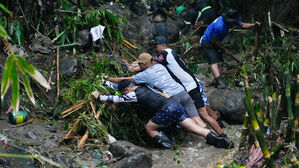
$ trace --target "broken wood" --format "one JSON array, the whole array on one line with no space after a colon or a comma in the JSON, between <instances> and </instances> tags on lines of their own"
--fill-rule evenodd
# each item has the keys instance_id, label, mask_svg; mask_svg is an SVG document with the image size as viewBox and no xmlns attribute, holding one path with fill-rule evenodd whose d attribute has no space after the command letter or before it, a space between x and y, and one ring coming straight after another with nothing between
<instances>
[{"instance_id":1,"label":"broken wood","mask_svg":"<svg viewBox=\"0 0 299 168\"><path fill-rule=\"evenodd\" d=\"M81 106L87 102L87 100L84 100L80 102L79 103L74 105L68 109L62 112L61 115L66 115L64 114L68 113L78 107Z\"/></svg>"},{"instance_id":2,"label":"broken wood","mask_svg":"<svg viewBox=\"0 0 299 168\"><path fill-rule=\"evenodd\" d=\"M93 103L91 99L90 103L94 116L98 121L98 119L97 115L94 104Z\"/></svg>"},{"instance_id":3,"label":"broken wood","mask_svg":"<svg viewBox=\"0 0 299 168\"><path fill-rule=\"evenodd\" d=\"M80 106L78 107L66 114L61 117L64 118L77 111L83 107L84 106Z\"/></svg>"},{"instance_id":4,"label":"broken wood","mask_svg":"<svg viewBox=\"0 0 299 168\"><path fill-rule=\"evenodd\" d=\"M80 150L86 141L88 137L88 131L87 129L85 133L79 142L77 148L79 150Z\"/></svg>"},{"instance_id":5,"label":"broken wood","mask_svg":"<svg viewBox=\"0 0 299 168\"><path fill-rule=\"evenodd\" d=\"M60 91L59 84L60 86L60 80L59 65L60 61L58 60L60 60L59 47L57 47L56 50L57 51L56 56L56 62L57 66L56 64L57 74L57 96L59 95ZM60 35L59 34L59 28L57 24L55 27L56 36Z\"/></svg>"},{"instance_id":6,"label":"broken wood","mask_svg":"<svg viewBox=\"0 0 299 168\"><path fill-rule=\"evenodd\" d=\"M123 40L123 44L124 43L131 47L136 49L137 47L128 41L127 40Z\"/></svg>"},{"instance_id":7,"label":"broken wood","mask_svg":"<svg viewBox=\"0 0 299 168\"><path fill-rule=\"evenodd\" d=\"M6 112L4 113L7 114L13 110L13 106L11 104L10 106Z\"/></svg>"},{"instance_id":8,"label":"broken wood","mask_svg":"<svg viewBox=\"0 0 299 168\"><path fill-rule=\"evenodd\" d=\"M69 137L71 133L75 128L81 120L80 117L80 115L78 118L71 128L63 138L59 140L60 143L64 141L65 139L69 139L67 138ZM87 112L85 111L81 114L85 114Z\"/></svg>"}]
</instances>

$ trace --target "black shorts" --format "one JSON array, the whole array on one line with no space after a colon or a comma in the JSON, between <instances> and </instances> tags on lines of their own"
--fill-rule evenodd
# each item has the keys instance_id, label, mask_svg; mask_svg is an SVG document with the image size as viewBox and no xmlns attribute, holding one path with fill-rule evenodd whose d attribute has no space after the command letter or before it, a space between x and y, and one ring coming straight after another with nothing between
<instances>
[{"instance_id":1,"label":"black shorts","mask_svg":"<svg viewBox=\"0 0 299 168\"><path fill-rule=\"evenodd\" d=\"M210 43L212 42L207 42L203 40L201 42L201 48L204 55L207 60L207 61L210 65L212 64L221 63L219 62L224 62L223 58L223 54L221 53L219 49L212 44Z\"/></svg>"},{"instance_id":2,"label":"black shorts","mask_svg":"<svg viewBox=\"0 0 299 168\"><path fill-rule=\"evenodd\" d=\"M194 102L195 105L197 109L204 107L205 107L204 103L201 96L200 89L201 88L196 87L196 88L188 92L190 96Z\"/></svg>"}]
</instances>

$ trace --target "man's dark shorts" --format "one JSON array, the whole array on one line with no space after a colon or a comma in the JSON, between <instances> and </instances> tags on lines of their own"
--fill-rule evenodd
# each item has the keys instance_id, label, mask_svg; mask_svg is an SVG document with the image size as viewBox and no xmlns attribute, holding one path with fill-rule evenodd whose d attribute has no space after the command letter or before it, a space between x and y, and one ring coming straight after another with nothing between
<instances>
[{"instance_id":1,"label":"man's dark shorts","mask_svg":"<svg viewBox=\"0 0 299 168\"><path fill-rule=\"evenodd\" d=\"M214 46L211 42L209 42L202 40L201 43L201 48L205 57L210 65L212 64L221 63L219 62L224 62L223 58L223 54L220 52L218 48Z\"/></svg>"},{"instance_id":2,"label":"man's dark shorts","mask_svg":"<svg viewBox=\"0 0 299 168\"><path fill-rule=\"evenodd\" d=\"M204 103L201 96L200 89L201 88L196 87L196 88L188 92L190 96L194 102L195 105L197 109L204 107L205 107Z\"/></svg>"},{"instance_id":3,"label":"man's dark shorts","mask_svg":"<svg viewBox=\"0 0 299 168\"><path fill-rule=\"evenodd\" d=\"M154 123L162 127L168 127L173 124L175 123L184 121L186 118L190 118L189 117L186 111L182 105L177 103L172 103L170 104L165 106L155 114L153 118L150 120Z\"/></svg>"}]
</instances>

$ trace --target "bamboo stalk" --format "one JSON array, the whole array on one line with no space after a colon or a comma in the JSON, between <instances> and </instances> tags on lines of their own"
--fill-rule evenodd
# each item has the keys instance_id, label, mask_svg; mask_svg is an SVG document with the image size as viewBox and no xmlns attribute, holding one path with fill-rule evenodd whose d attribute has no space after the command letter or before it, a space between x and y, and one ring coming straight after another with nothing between
<instances>
[{"instance_id":1,"label":"bamboo stalk","mask_svg":"<svg viewBox=\"0 0 299 168\"><path fill-rule=\"evenodd\" d=\"M58 96L60 92L60 87L59 89L60 83L60 79L59 66L60 60L59 62L60 58L59 49L57 46L56 61L57 66L56 64L57 76L57 96ZM59 28L57 24L55 27L56 36L58 36L59 32ZM55 41L55 39L51 41L53 42L52 43L56 42Z\"/></svg>"},{"instance_id":2,"label":"bamboo stalk","mask_svg":"<svg viewBox=\"0 0 299 168\"><path fill-rule=\"evenodd\" d=\"M95 107L91 99L90 103L94 116L98 121L98 116L96 112Z\"/></svg>"},{"instance_id":3,"label":"bamboo stalk","mask_svg":"<svg viewBox=\"0 0 299 168\"><path fill-rule=\"evenodd\" d=\"M269 153L267 141L265 141L262 131L260 128L255 115L251 101L251 94L249 89L249 85L247 71L245 65L242 66L243 78L245 86L246 99L244 101L247 112L248 111L250 122L251 120L251 125L255 133L255 134L263 152L265 158L267 159L270 157L270 153Z\"/></svg>"},{"instance_id":4,"label":"bamboo stalk","mask_svg":"<svg viewBox=\"0 0 299 168\"><path fill-rule=\"evenodd\" d=\"M263 136L265 136L266 131L264 125L262 117L262 108L260 103L256 103L258 104L255 104L255 108L254 109L257 119L259 125Z\"/></svg>"},{"instance_id":5,"label":"bamboo stalk","mask_svg":"<svg viewBox=\"0 0 299 168\"><path fill-rule=\"evenodd\" d=\"M66 114L61 117L64 118L77 111L83 107L84 106L80 106L78 107Z\"/></svg>"},{"instance_id":6,"label":"bamboo stalk","mask_svg":"<svg viewBox=\"0 0 299 168\"><path fill-rule=\"evenodd\" d=\"M277 95L275 91L272 95L272 106L271 121L271 127L272 131L276 132L277 130L277 111L276 113L277 107L276 109L277 105Z\"/></svg>"},{"instance_id":7,"label":"bamboo stalk","mask_svg":"<svg viewBox=\"0 0 299 168\"><path fill-rule=\"evenodd\" d=\"M74 105L70 108L62 112L61 115L63 115L70 112L71 111L76 108L86 103L87 101L88 100L84 100L79 103L75 105Z\"/></svg>"},{"instance_id":8,"label":"bamboo stalk","mask_svg":"<svg viewBox=\"0 0 299 168\"><path fill-rule=\"evenodd\" d=\"M248 111L246 111L245 113L244 124L243 122L242 133L242 137L245 137L248 132L248 131L249 125L248 127L249 121L248 122L249 118Z\"/></svg>"},{"instance_id":9,"label":"bamboo stalk","mask_svg":"<svg viewBox=\"0 0 299 168\"><path fill-rule=\"evenodd\" d=\"M284 76L285 88L286 86L285 90L285 94L287 106L288 119L289 125L290 128L292 133L294 133L293 131L295 130L294 123L294 114L292 109L291 94L291 84L289 72L289 63L285 66L284 71Z\"/></svg>"},{"instance_id":10,"label":"bamboo stalk","mask_svg":"<svg viewBox=\"0 0 299 168\"><path fill-rule=\"evenodd\" d=\"M294 124L296 131L295 135L296 141L296 147L299 148L299 74L297 74L296 89L295 104L295 120Z\"/></svg>"},{"instance_id":11,"label":"bamboo stalk","mask_svg":"<svg viewBox=\"0 0 299 168\"><path fill-rule=\"evenodd\" d=\"M79 142L77 148L78 150L82 148L82 147L86 141L88 137L88 130L86 130L86 131L82 138Z\"/></svg>"}]
</instances>

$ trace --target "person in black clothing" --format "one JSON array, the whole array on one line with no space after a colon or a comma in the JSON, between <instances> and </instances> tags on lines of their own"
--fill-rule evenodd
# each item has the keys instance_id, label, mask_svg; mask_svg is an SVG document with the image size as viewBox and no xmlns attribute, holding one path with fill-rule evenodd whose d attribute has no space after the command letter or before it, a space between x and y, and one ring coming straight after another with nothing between
<instances>
[{"instance_id":1,"label":"person in black clothing","mask_svg":"<svg viewBox=\"0 0 299 168\"><path fill-rule=\"evenodd\" d=\"M208 143L219 148L229 148L233 147L233 143L226 138L218 136L213 132L196 124L192 119L190 119L186 111L182 105L175 102L159 94L154 92L148 88L144 86L131 86L132 82L126 79L119 82L117 87L119 91L125 94L120 96L114 95L101 95L96 91L91 93L94 97L100 101L108 101L117 103L124 102L137 102L154 114L152 118L148 122L145 127L146 130L150 137L154 139L157 143L163 147L167 148L171 148L172 144L171 142L164 132L160 131L161 128L166 128L175 123L179 124L188 131L197 135L204 136Z\"/></svg>"},{"instance_id":2,"label":"person in black clothing","mask_svg":"<svg viewBox=\"0 0 299 168\"><path fill-rule=\"evenodd\" d=\"M153 15L154 26L155 28L154 37L159 36L164 36L168 41L168 27L166 22L167 16L171 16L172 14L172 10L171 5L169 0L156 0L150 4L150 8L147 12L148 15Z\"/></svg>"},{"instance_id":3,"label":"person in black clothing","mask_svg":"<svg viewBox=\"0 0 299 168\"><path fill-rule=\"evenodd\" d=\"M204 30L205 30L205 26L202 25L208 25L216 19L216 14L212 7L211 8L211 4L210 0L201 0L197 2L194 8L190 9L188 12L184 11L182 12L182 16L185 16L184 25L182 29L182 33L186 35L193 24L195 30L196 29L198 28L198 31L197 32L202 35ZM197 27L201 26L200 28Z\"/></svg>"}]
</instances>

